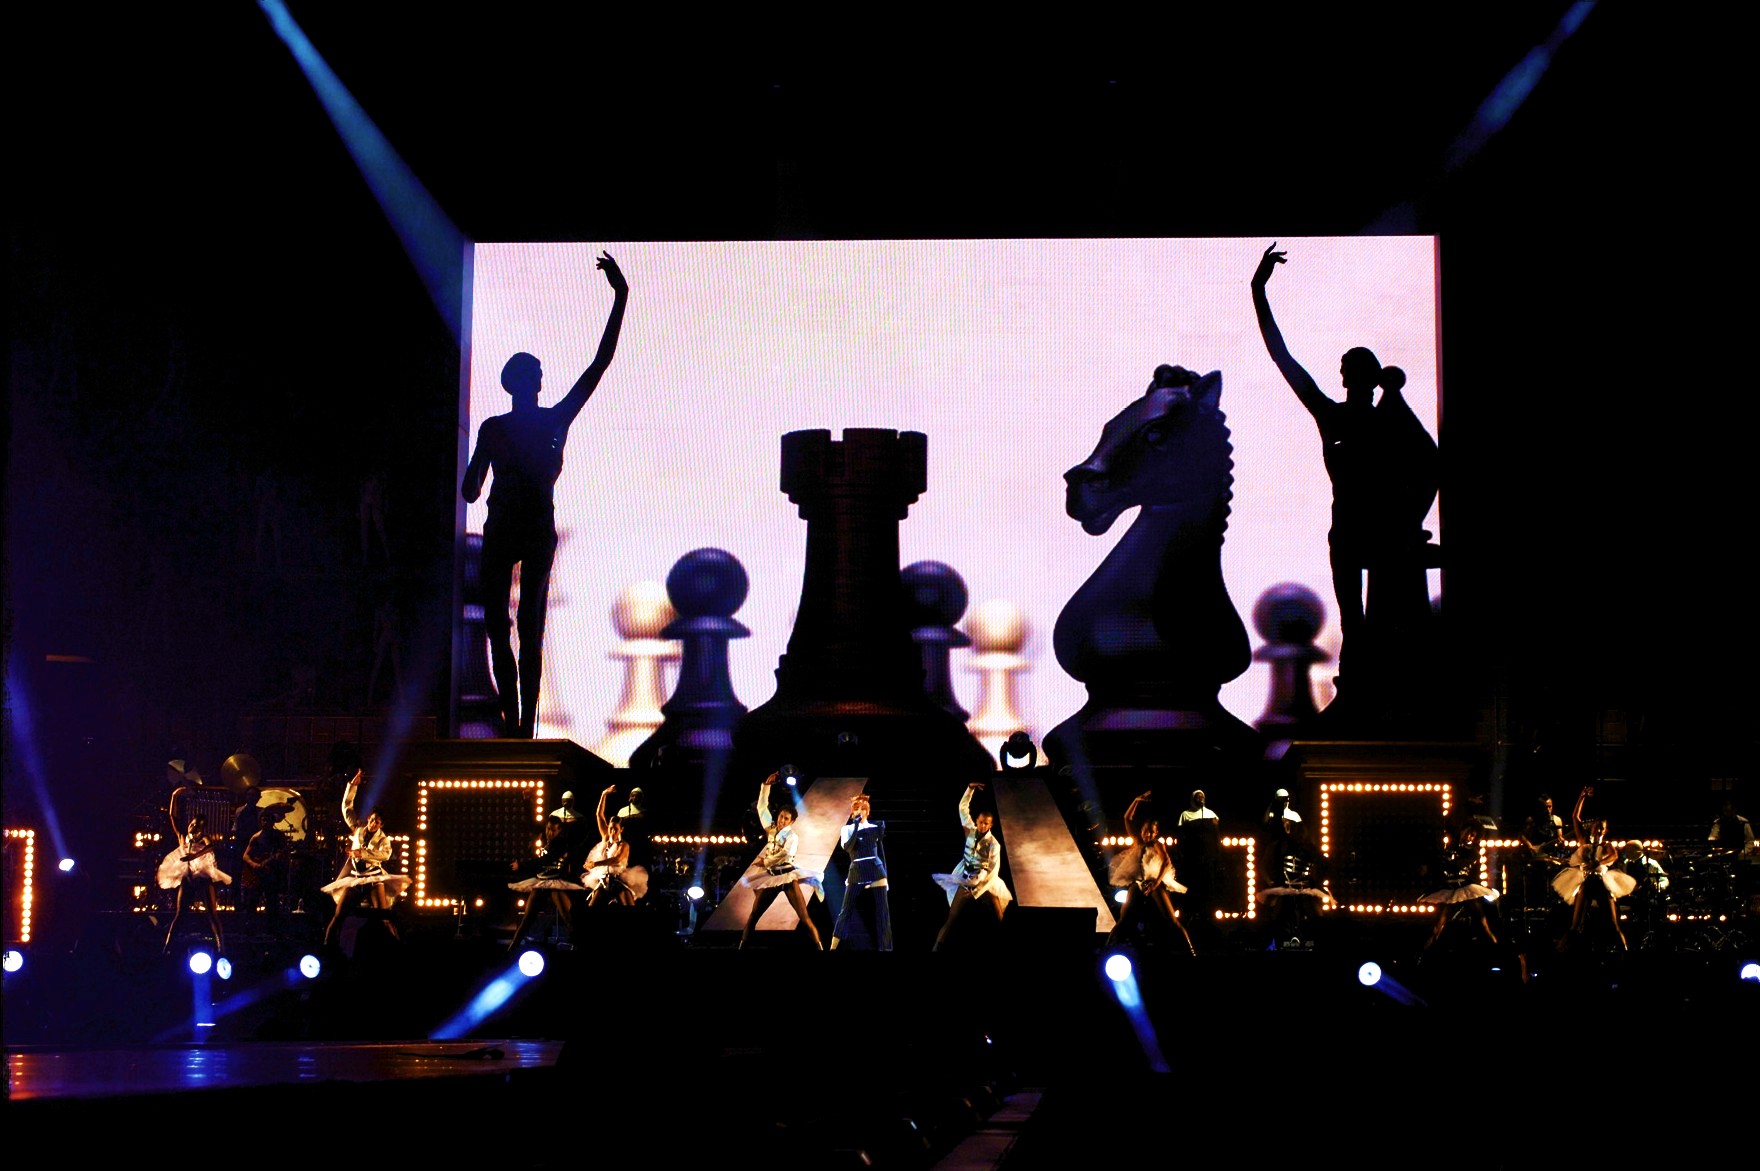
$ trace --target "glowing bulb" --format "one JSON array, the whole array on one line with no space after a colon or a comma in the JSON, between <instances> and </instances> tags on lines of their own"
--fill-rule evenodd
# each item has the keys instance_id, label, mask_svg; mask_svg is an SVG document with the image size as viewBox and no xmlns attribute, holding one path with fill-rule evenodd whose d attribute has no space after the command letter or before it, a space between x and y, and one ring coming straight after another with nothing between
<instances>
[{"instance_id":1,"label":"glowing bulb","mask_svg":"<svg viewBox=\"0 0 1760 1171\"><path fill-rule=\"evenodd\" d=\"M1357 974L1358 980L1364 987L1373 987L1381 980L1382 971L1379 965L1371 960L1360 965Z\"/></svg>"},{"instance_id":2,"label":"glowing bulb","mask_svg":"<svg viewBox=\"0 0 1760 1171\"><path fill-rule=\"evenodd\" d=\"M63 873L71 873L75 867L75 860L69 857L63 857L58 864L58 869Z\"/></svg>"},{"instance_id":3,"label":"glowing bulb","mask_svg":"<svg viewBox=\"0 0 1760 1171\"><path fill-rule=\"evenodd\" d=\"M22 952L16 949L7 949L0 964L6 973L14 973L22 970L24 959Z\"/></svg>"},{"instance_id":4,"label":"glowing bulb","mask_svg":"<svg viewBox=\"0 0 1760 1171\"><path fill-rule=\"evenodd\" d=\"M319 960L315 955L307 954L300 959L298 967L301 974L308 979L316 979L322 967Z\"/></svg>"},{"instance_id":5,"label":"glowing bulb","mask_svg":"<svg viewBox=\"0 0 1760 1171\"><path fill-rule=\"evenodd\" d=\"M1128 895L1128 889L1121 889L1115 892L1114 898L1115 902L1121 905L1126 902Z\"/></svg>"},{"instance_id":6,"label":"glowing bulb","mask_svg":"<svg viewBox=\"0 0 1760 1171\"><path fill-rule=\"evenodd\" d=\"M189 969L194 975L205 975L210 971L213 965L213 957L205 951L196 951L190 955L188 962Z\"/></svg>"},{"instance_id":7,"label":"glowing bulb","mask_svg":"<svg viewBox=\"0 0 1760 1171\"><path fill-rule=\"evenodd\" d=\"M521 954L518 960L518 968L521 973L528 978L535 978L543 972L545 965L544 956L537 950L527 950Z\"/></svg>"},{"instance_id":8,"label":"glowing bulb","mask_svg":"<svg viewBox=\"0 0 1760 1171\"><path fill-rule=\"evenodd\" d=\"M1743 963L1739 971L1740 978L1745 981L1760 983L1760 962L1748 961ZM11 965L11 957L18 953L9 952L7 963ZM9 967L8 971L17 969Z\"/></svg>"},{"instance_id":9,"label":"glowing bulb","mask_svg":"<svg viewBox=\"0 0 1760 1171\"><path fill-rule=\"evenodd\" d=\"M1116 983L1124 981L1131 977L1133 969L1132 963L1128 957L1119 953L1115 953L1106 959L1104 966L1104 972L1109 979Z\"/></svg>"},{"instance_id":10,"label":"glowing bulb","mask_svg":"<svg viewBox=\"0 0 1760 1171\"><path fill-rule=\"evenodd\" d=\"M231 979L233 972L233 965L227 957L219 957L215 963L214 970L219 979L226 981Z\"/></svg>"}]
</instances>

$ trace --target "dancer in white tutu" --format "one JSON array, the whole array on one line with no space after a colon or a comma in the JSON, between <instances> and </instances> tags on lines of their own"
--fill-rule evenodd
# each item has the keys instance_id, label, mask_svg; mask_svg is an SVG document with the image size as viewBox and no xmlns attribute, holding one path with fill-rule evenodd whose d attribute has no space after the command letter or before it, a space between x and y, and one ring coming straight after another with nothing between
<instances>
[{"instance_id":1,"label":"dancer in white tutu","mask_svg":"<svg viewBox=\"0 0 1760 1171\"><path fill-rule=\"evenodd\" d=\"M389 910L395 898L412 880L404 875L389 873L384 868L392 853L389 837L384 831L381 811L374 807L362 821L357 814L358 794L363 774L357 769L345 789L342 802L342 814L351 831L346 860L337 879L321 888L336 901L336 911L326 930L324 942L327 946L351 908L365 897L376 912ZM396 926L385 918L385 926L393 938L397 938Z\"/></svg>"},{"instance_id":2,"label":"dancer in white tutu","mask_svg":"<svg viewBox=\"0 0 1760 1171\"><path fill-rule=\"evenodd\" d=\"M1573 909L1570 927L1558 943L1559 950L1564 950L1573 936L1582 935L1591 929L1593 919L1604 913L1621 950L1627 950L1627 944L1618 920L1617 900L1631 895L1638 885L1633 877L1614 867L1620 856L1618 850L1606 840L1608 826L1605 818L1582 819L1584 804L1594 789L1585 785L1572 811L1577 844L1566 865L1552 881L1553 888ZM1591 905L1604 908L1604 912L1590 910Z\"/></svg>"},{"instance_id":3,"label":"dancer in white tutu","mask_svg":"<svg viewBox=\"0 0 1760 1171\"><path fill-rule=\"evenodd\" d=\"M984 787L981 782L969 783L959 803L958 813L961 826L967 832L961 861L952 873L934 874L933 879L948 894L950 909L932 950L940 951L958 920L974 907L984 907L999 923L1013 897L1001 875L1002 846L993 833L994 815L987 811L971 814L973 796Z\"/></svg>"},{"instance_id":4,"label":"dancer in white tutu","mask_svg":"<svg viewBox=\"0 0 1760 1171\"><path fill-rule=\"evenodd\" d=\"M217 950L223 947L221 927L217 911L217 885L231 885L233 878L218 867L215 854L215 841L208 835L205 817L199 814L191 818L177 845L164 858L157 871L157 882L162 889L177 890L174 915L166 934L164 949L167 954L185 908L186 896L203 899ZM174 834L177 825L173 819Z\"/></svg>"},{"instance_id":5,"label":"dancer in white tutu","mask_svg":"<svg viewBox=\"0 0 1760 1171\"><path fill-rule=\"evenodd\" d=\"M1190 936L1176 914L1170 895L1186 893L1187 887L1176 880L1174 866L1159 832L1159 825L1148 806L1152 794L1146 791L1133 799L1124 816L1124 825L1134 844L1113 859L1110 874L1112 884L1124 889L1126 897L1113 930L1108 937L1109 945L1129 939L1132 934L1157 923L1171 938L1174 934L1187 953L1196 954Z\"/></svg>"},{"instance_id":6,"label":"dancer in white tutu","mask_svg":"<svg viewBox=\"0 0 1760 1171\"><path fill-rule=\"evenodd\" d=\"M539 857L512 864L513 869L529 871L527 876L508 884L509 889L526 895L526 906L509 946L510 951L517 948L525 934L529 920L539 903L548 902L556 913L559 922L566 931L572 932L572 892L584 892L586 887L571 878L568 863L568 842L563 832L564 822L554 811L546 820L544 828L545 850Z\"/></svg>"},{"instance_id":7,"label":"dancer in white tutu","mask_svg":"<svg viewBox=\"0 0 1760 1171\"><path fill-rule=\"evenodd\" d=\"M613 903L628 906L646 895L648 878L644 867L629 865L630 845L623 839L621 817L607 814L608 801L615 791L615 786L609 786L602 792L596 808L596 820L601 837L589 853L586 870L581 879L582 886L589 891L586 907L590 909Z\"/></svg>"},{"instance_id":8,"label":"dancer in white tutu","mask_svg":"<svg viewBox=\"0 0 1760 1171\"><path fill-rule=\"evenodd\" d=\"M1454 844L1444 851L1441 864L1443 887L1420 897L1416 902L1436 906L1438 913L1432 932L1424 946L1425 951L1440 939L1456 910L1461 910L1476 919L1478 927L1495 945L1498 941L1490 922L1489 907L1499 896L1499 892L1478 882L1479 852L1477 827L1469 824L1462 827Z\"/></svg>"},{"instance_id":9,"label":"dancer in white tutu","mask_svg":"<svg viewBox=\"0 0 1760 1171\"><path fill-rule=\"evenodd\" d=\"M786 897L815 947L822 950L824 945L809 912L809 899L815 895L823 898L822 873L798 866L796 860L799 836L794 827L796 813L792 804L787 804L772 813L770 806L771 789L779 774L773 772L761 783L757 805L759 820L766 834L766 842L756 859L739 880L742 885L754 892L754 901L738 946L745 948L761 918L778 896Z\"/></svg>"}]
</instances>

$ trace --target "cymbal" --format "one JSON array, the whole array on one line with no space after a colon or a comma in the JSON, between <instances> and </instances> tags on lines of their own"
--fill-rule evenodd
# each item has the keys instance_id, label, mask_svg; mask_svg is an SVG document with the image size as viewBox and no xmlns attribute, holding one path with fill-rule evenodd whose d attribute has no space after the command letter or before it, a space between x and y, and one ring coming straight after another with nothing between
<instances>
[{"instance_id":1,"label":"cymbal","mask_svg":"<svg viewBox=\"0 0 1760 1171\"><path fill-rule=\"evenodd\" d=\"M261 769L255 758L245 753L236 753L226 758L221 767L221 776L224 785L228 788L237 790L256 786L261 778Z\"/></svg>"}]
</instances>

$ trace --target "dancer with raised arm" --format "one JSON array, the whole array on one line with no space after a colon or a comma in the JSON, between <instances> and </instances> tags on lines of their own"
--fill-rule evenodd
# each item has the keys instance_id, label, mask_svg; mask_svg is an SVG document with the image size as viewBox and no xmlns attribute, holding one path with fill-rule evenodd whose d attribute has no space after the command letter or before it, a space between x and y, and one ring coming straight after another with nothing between
<instances>
[{"instance_id":1,"label":"dancer with raised arm","mask_svg":"<svg viewBox=\"0 0 1760 1171\"><path fill-rule=\"evenodd\" d=\"M936 938L933 950L941 951L957 921L974 907L985 907L999 924L1013 896L1001 875L1002 847L993 834L994 815L987 811L971 814L973 796L985 787L978 781L968 785L959 802L958 816L966 835L961 861L952 873L932 875L934 879L947 893L950 903L948 915Z\"/></svg>"},{"instance_id":2,"label":"dancer with raised arm","mask_svg":"<svg viewBox=\"0 0 1760 1171\"><path fill-rule=\"evenodd\" d=\"M1631 895L1638 885L1633 877L1616 868L1620 853L1606 838L1608 826L1605 818L1583 819L1583 811L1587 798L1593 795L1593 788L1584 786L1573 809L1573 825L1577 844L1564 868L1553 881L1554 890L1573 908L1570 927L1558 943L1559 950L1565 951L1573 937L1585 936L1595 922L1604 918L1623 952L1628 946L1618 919L1617 900Z\"/></svg>"},{"instance_id":3,"label":"dancer with raised arm","mask_svg":"<svg viewBox=\"0 0 1760 1171\"><path fill-rule=\"evenodd\" d=\"M591 909L614 904L628 906L647 894L648 876L644 867L629 865L630 845L623 838L621 817L608 813L608 804L617 787L609 785L601 794L594 814L601 837L589 853L581 883L589 892L587 907Z\"/></svg>"},{"instance_id":4,"label":"dancer with raised arm","mask_svg":"<svg viewBox=\"0 0 1760 1171\"><path fill-rule=\"evenodd\" d=\"M810 917L808 900L813 894L823 898L822 874L796 865L799 836L794 827L796 815L792 802L772 812L770 808L771 789L779 774L773 772L761 783L757 805L758 817L766 835L766 842L755 861L741 877L740 883L754 893L754 902L741 936L739 948L746 947L761 917L778 896L786 896L801 925L807 932L815 948L823 950L824 946L817 928ZM811 894L803 893L802 886L810 888Z\"/></svg>"},{"instance_id":5,"label":"dancer with raised arm","mask_svg":"<svg viewBox=\"0 0 1760 1171\"><path fill-rule=\"evenodd\" d=\"M165 937L164 952L168 954L187 901L200 898L205 901L208 919L217 949L224 949L221 926L217 910L217 885L231 885L233 878L219 868L215 853L216 841L209 836L205 816L197 814L191 818L182 834L177 836L175 818L172 823L178 843L164 858L157 871L157 882L162 889L176 889L174 914Z\"/></svg>"},{"instance_id":6,"label":"dancer with raised arm","mask_svg":"<svg viewBox=\"0 0 1760 1171\"><path fill-rule=\"evenodd\" d=\"M1430 534L1421 527L1439 488L1438 447L1401 394L1407 375L1396 366L1383 367L1370 349L1355 346L1343 355L1339 371L1346 395L1343 403L1330 398L1291 354L1274 319L1266 288L1275 268L1288 258L1274 243L1266 249L1252 279L1252 297L1264 344L1276 367L1318 427L1333 498L1329 539L1332 575L1341 624L1340 679L1346 678L1351 663L1371 667L1372 682L1389 689L1398 681L1385 678L1381 658L1398 647L1401 634L1429 616L1429 602L1425 571L1426 548ZM1368 574L1368 603L1364 603L1364 573Z\"/></svg>"},{"instance_id":7,"label":"dancer with raised arm","mask_svg":"<svg viewBox=\"0 0 1760 1171\"><path fill-rule=\"evenodd\" d=\"M465 501L476 502L486 478L492 475L480 562L487 631L505 737L530 738L534 735L539 695L548 583L557 543L553 501L554 486L560 475L569 428L607 371L614 355L628 298L628 284L613 258L602 252L596 262L614 292L614 299L595 358L556 407L538 406L542 377L541 361L529 353L515 353L503 367L500 380L512 399L512 410L483 422L460 490ZM520 566L521 583L518 609L519 653L517 663L512 648L508 607L514 565Z\"/></svg>"},{"instance_id":8,"label":"dancer with raised arm","mask_svg":"<svg viewBox=\"0 0 1760 1171\"><path fill-rule=\"evenodd\" d=\"M1124 816L1124 824L1133 844L1115 858L1111 868L1111 882L1125 890L1125 901L1108 941L1109 945L1127 940L1135 933L1155 926L1170 939L1177 934L1176 947L1191 955L1196 953L1189 935L1176 914L1170 895L1186 893L1187 888L1175 879L1175 869L1149 802L1153 796L1148 790L1133 799ZM1193 795L1202 809L1201 793Z\"/></svg>"},{"instance_id":9,"label":"dancer with raised arm","mask_svg":"<svg viewBox=\"0 0 1760 1171\"><path fill-rule=\"evenodd\" d=\"M330 945L339 926L353 909L364 900L381 917L388 932L394 939L398 938L396 926L382 914L390 909L396 896L412 882L408 876L387 872L383 867L393 854L389 838L384 829L382 814L378 808L371 809L363 820L358 814L358 799L363 773L357 769L346 786L341 804L343 817L350 830L346 858L338 878L320 889L332 896L336 904L335 912L325 932L324 943Z\"/></svg>"}]
</instances>

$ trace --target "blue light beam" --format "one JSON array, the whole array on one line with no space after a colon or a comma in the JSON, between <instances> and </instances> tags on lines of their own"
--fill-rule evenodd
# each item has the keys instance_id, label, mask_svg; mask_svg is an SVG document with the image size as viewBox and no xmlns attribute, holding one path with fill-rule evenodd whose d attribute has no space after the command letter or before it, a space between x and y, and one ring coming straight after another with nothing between
<instances>
[{"instance_id":1,"label":"blue light beam","mask_svg":"<svg viewBox=\"0 0 1760 1171\"><path fill-rule=\"evenodd\" d=\"M317 51L280 0L259 0L259 5L305 75L424 284L431 299L455 341L462 344L461 306L458 298L466 240L439 205Z\"/></svg>"}]
</instances>

